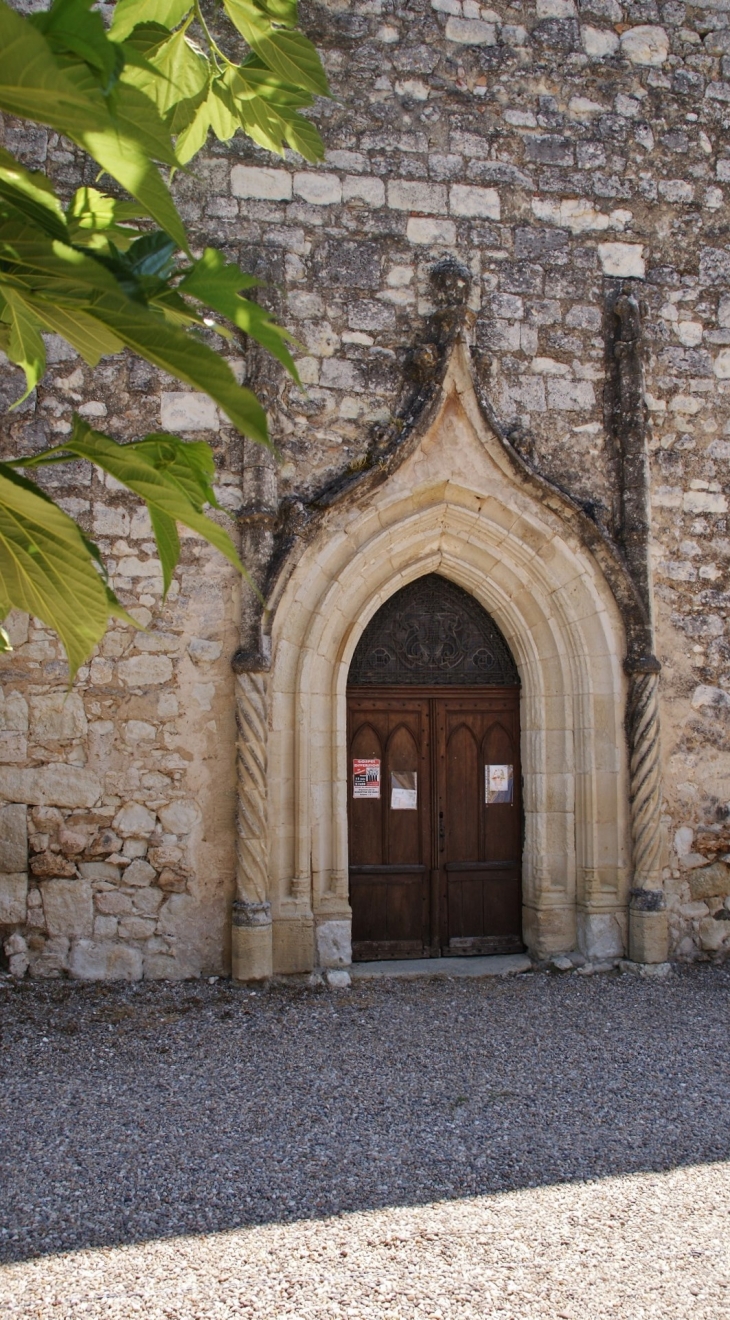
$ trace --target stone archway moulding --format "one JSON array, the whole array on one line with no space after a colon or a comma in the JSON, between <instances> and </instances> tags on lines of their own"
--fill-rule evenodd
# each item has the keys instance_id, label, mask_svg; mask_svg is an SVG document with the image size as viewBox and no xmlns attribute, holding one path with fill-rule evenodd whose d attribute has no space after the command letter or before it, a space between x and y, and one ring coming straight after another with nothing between
<instances>
[{"instance_id":1,"label":"stone archway moulding","mask_svg":"<svg viewBox=\"0 0 730 1320\"><path fill-rule=\"evenodd\" d=\"M603 572L577 535L521 481L477 403L466 349L459 342L450 355L438 406L400 466L380 485L352 493L327 511L313 539L282 577L270 601L272 661L270 673L239 673L240 890L237 975L257 975L268 958L275 972L294 972L349 963L347 870L345 689L349 664L361 633L382 603L399 587L428 572L439 572L472 593L497 621L513 651L522 679L522 756L525 786L524 935L529 949L540 957L579 946L589 957L616 957L625 951L628 907L628 768L624 732L626 639L621 616Z\"/></svg>"}]
</instances>

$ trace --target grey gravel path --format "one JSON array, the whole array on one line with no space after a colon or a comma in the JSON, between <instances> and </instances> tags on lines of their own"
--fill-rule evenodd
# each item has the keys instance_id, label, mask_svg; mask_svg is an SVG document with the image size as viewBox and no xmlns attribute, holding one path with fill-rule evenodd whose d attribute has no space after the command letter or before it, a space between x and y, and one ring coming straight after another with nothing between
<instances>
[{"instance_id":1,"label":"grey gravel path","mask_svg":"<svg viewBox=\"0 0 730 1320\"><path fill-rule=\"evenodd\" d=\"M529 975L505 981L362 982L349 992L283 988L254 993L222 983L112 987L0 985L2 1044L0 1126L0 1315L14 1317L244 1317L327 1320L366 1317L569 1317L730 1316L730 1070L728 1063L730 972L704 966L655 984L630 978Z\"/></svg>"}]
</instances>

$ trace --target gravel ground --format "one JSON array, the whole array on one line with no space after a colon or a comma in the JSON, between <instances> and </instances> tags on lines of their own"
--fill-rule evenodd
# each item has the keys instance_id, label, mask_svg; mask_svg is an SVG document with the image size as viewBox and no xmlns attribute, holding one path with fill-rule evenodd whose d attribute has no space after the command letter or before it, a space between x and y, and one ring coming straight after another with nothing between
<instances>
[{"instance_id":1,"label":"gravel ground","mask_svg":"<svg viewBox=\"0 0 730 1320\"><path fill-rule=\"evenodd\" d=\"M369 982L342 993L282 986L255 993L223 982L124 986L0 984L3 1080L0 1095L0 1314L12 1317L128 1317L182 1320L240 1316L281 1320L524 1317L730 1317L730 1123L728 1042L730 970L700 966L658 983L632 978L528 975L504 981Z\"/></svg>"}]
</instances>

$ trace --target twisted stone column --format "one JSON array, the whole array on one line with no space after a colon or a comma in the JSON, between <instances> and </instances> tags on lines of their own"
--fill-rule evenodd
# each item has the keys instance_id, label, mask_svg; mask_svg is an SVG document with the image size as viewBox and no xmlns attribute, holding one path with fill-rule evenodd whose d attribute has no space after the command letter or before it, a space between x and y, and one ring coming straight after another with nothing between
<instances>
[{"instance_id":1,"label":"twisted stone column","mask_svg":"<svg viewBox=\"0 0 730 1320\"><path fill-rule=\"evenodd\" d=\"M237 811L236 894L232 916L232 974L234 979L244 981L265 979L272 974L272 935L268 872L267 752L268 734L268 673L243 671L236 675L237 763Z\"/></svg>"},{"instance_id":2,"label":"twisted stone column","mask_svg":"<svg viewBox=\"0 0 730 1320\"><path fill-rule=\"evenodd\" d=\"M633 876L629 915L630 957L634 962L655 963L666 961L668 954L667 918L662 887L661 853L662 849L660 735L658 698L659 662L652 656L633 663L629 670L629 690L626 721L630 761L630 800Z\"/></svg>"}]
</instances>

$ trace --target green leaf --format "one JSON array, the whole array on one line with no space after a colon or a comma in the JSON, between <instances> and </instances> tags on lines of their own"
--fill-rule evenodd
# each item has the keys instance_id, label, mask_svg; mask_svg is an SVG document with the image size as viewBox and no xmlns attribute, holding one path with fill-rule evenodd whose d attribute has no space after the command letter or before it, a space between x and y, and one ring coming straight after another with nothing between
<instances>
[{"instance_id":1,"label":"green leaf","mask_svg":"<svg viewBox=\"0 0 730 1320\"><path fill-rule=\"evenodd\" d=\"M266 65L290 84L296 87L302 87L318 95L327 96L329 92L326 75L315 47L303 34L295 30L274 27L265 15L249 0L224 0L224 7L231 21L246 41Z\"/></svg>"},{"instance_id":2,"label":"green leaf","mask_svg":"<svg viewBox=\"0 0 730 1320\"><path fill-rule=\"evenodd\" d=\"M146 213L135 204L124 202L85 185L76 191L66 213L69 237L72 244L108 252L111 241L119 251L125 251L138 235L138 230L130 226L127 222L141 218Z\"/></svg>"},{"instance_id":3,"label":"green leaf","mask_svg":"<svg viewBox=\"0 0 730 1320\"><path fill-rule=\"evenodd\" d=\"M65 217L60 203L49 180L41 172L29 172L8 153L0 147L0 198L6 199L34 223L56 238L66 241L68 237Z\"/></svg>"},{"instance_id":4,"label":"green leaf","mask_svg":"<svg viewBox=\"0 0 730 1320\"><path fill-rule=\"evenodd\" d=\"M0 464L0 577L3 599L8 605L36 616L59 634L67 654L72 677L105 633L110 615L133 621L113 598L95 564L91 546L75 523L41 490L6 464Z\"/></svg>"},{"instance_id":5,"label":"green leaf","mask_svg":"<svg viewBox=\"0 0 730 1320\"><path fill-rule=\"evenodd\" d=\"M185 164L197 154L205 144L211 124L210 110L207 98L197 109L192 120L179 134L176 140L176 154L181 165Z\"/></svg>"},{"instance_id":6,"label":"green leaf","mask_svg":"<svg viewBox=\"0 0 730 1320\"><path fill-rule=\"evenodd\" d=\"M165 434L148 436L145 440L122 445L102 433L93 430L76 415L72 437L56 449L19 461L26 469L56 461L65 454L90 460L143 499L150 513L163 569L166 590L179 557L179 541L175 524L181 523L200 535L221 552L238 571L247 576L228 533L202 512L204 503L217 504L211 484L214 468L211 452L206 444L186 444L177 437Z\"/></svg>"},{"instance_id":7,"label":"green leaf","mask_svg":"<svg viewBox=\"0 0 730 1320\"><path fill-rule=\"evenodd\" d=\"M103 323L124 343L148 361L207 394L218 404L237 428L254 440L268 447L269 443L264 410L251 392L238 385L227 363L216 353L175 326L159 319L147 309L121 297L104 294L94 298L92 315Z\"/></svg>"},{"instance_id":8,"label":"green leaf","mask_svg":"<svg viewBox=\"0 0 730 1320\"><path fill-rule=\"evenodd\" d=\"M259 7L265 11L273 20L288 26L297 26L297 0L258 0Z\"/></svg>"},{"instance_id":9,"label":"green leaf","mask_svg":"<svg viewBox=\"0 0 730 1320\"><path fill-rule=\"evenodd\" d=\"M98 74L103 92L107 92L116 80L123 66L124 58L122 50L108 39L101 15L95 10L90 9L95 0L53 0L49 10L31 15L27 20L42 32L55 54L70 52L78 56Z\"/></svg>"},{"instance_id":10,"label":"green leaf","mask_svg":"<svg viewBox=\"0 0 730 1320\"><path fill-rule=\"evenodd\" d=\"M1 624L0 626L0 654L11 652L13 649L8 632Z\"/></svg>"},{"instance_id":11,"label":"green leaf","mask_svg":"<svg viewBox=\"0 0 730 1320\"><path fill-rule=\"evenodd\" d=\"M61 307L45 300L26 296L24 300L31 311L35 313L45 329L62 337L75 349L90 366L96 366L103 356L121 352L125 344L104 325L78 309Z\"/></svg>"},{"instance_id":12,"label":"green leaf","mask_svg":"<svg viewBox=\"0 0 730 1320\"><path fill-rule=\"evenodd\" d=\"M208 247L202 256L185 276L179 286L180 291L199 299L206 306L229 318L240 330L249 335L266 348L282 363L294 378L298 380L295 364L286 346L287 341L294 342L289 332L275 324L266 310L257 304L239 296L240 289L250 287L254 280L233 263L227 263L221 252Z\"/></svg>"},{"instance_id":13,"label":"green leaf","mask_svg":"<svg viewBox=\"0 0 730 1320\"><path fill-rule=\"evenodd\" d=\"M77 80L77 84L58 64L42 34L0 0L0 109L20 117L47 124L68 136L87 151L100 166L118 180L185 252L189 251L186 234L169 192L154 164L135 135L141 131L128 118L118 123L111 116L101 95L94 95Z\"/></svg>"},{"instance_id":14,"label":"green leaf","mask_svg":"<svg viewBox=\"0 0 730 1320\"><path fill-rule=\"evenodd\" d=\"M26 379L26 389L22 396L12 405L16 407L25 400L39 382L45 371L46 357L44 344L40 333L38 320L29 308L12 288L5 287L3 291L10 328L7 355L12 362L24 371Z\"/></svg>"},{"instance_id":15,"label":"green leaf","mask_svg":"<svg viewBox=\"0 0 730 1320\"><path fill-rule=\"evenodd\" d=\"M149 55L148 62L155 84L155 100L160 113L164 116L180 101L197 98L205 89L209 80L209 63L187 38L185 31L181 29L160 45Z\"/></svg>"},{"instance_id":16,"label":"green leaf","mask_svg":"<svg viewBox=\"0 0 730 1320\"><path fill-rule=\"evenodd\" d=\"M121 81L115 89L111 101L115 121L129 137L135 140L152 159L174 166L178 163L168 130L154 101L140 89Z\"/></svg>"},{"instance_id":17,"label":"green leaf","mask_svg":"<svg viewBox=\"0 0 730 1320\"><path fill-rule=\"evenodd\" d=\"M179 560L180 552L180 542L176 524L173 518L164 513L157 507L148 505L148 510L163 573L163 593L166 598L170 586L175 568Z\"/></svg>"},{"instance_id":18,"label":"green leaf","mask_svg":"<svg viewBox=\"0 0 730 1320\"><path fill-rule=\"evenodd\" d=\"M189 0L119 0L115 6L109 33L111 39L118 42L123 41L137 25L148 22L155 22L167 28L175 28L189 12L192 6Z\"/></svg>"},{"instance_id":19,"label":"green leaf","mask_svg":"<svg viewBox=\"0 0 730 1320\"><path fill-rule=\"evenodd\" d=\"M227 141L233 137L239 126L239 119L236 113L224 82L221 78L215 78L208 96L207 102L210 125L217 138L221 141Z\"/></svg>"},{"instance_id":20,"label":"green leaf","mask_svg":"<svg viewBox=\"0 0 730 1320\"><path fill-rule=\"evenodd\" d=\"M0 0L0 108L20 117L48 124L66 133L70 124L85 125L90 123L94 108L87 95L79 91L60 68L42 34L6 4L4 0ZM104 109L103 98L98 97L103 115Z\"/></svg>"}]
</instances>

